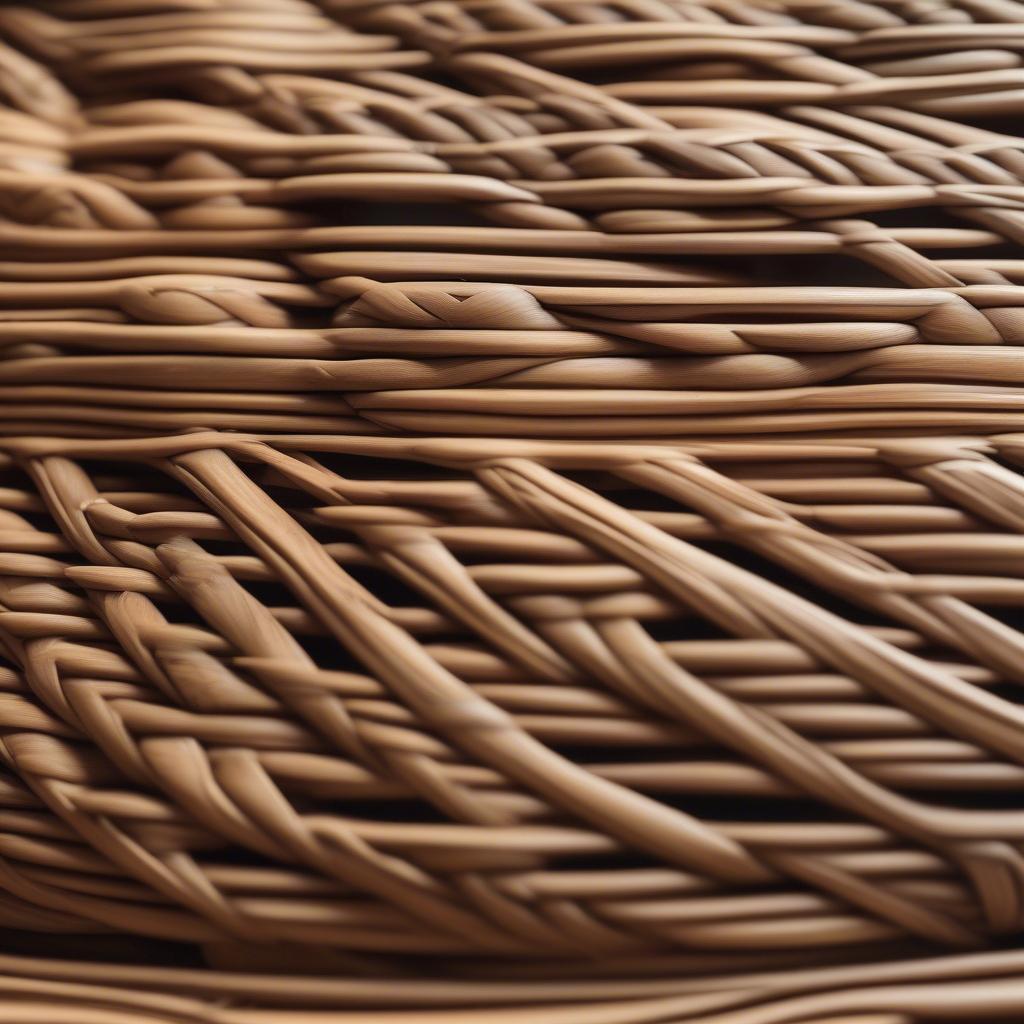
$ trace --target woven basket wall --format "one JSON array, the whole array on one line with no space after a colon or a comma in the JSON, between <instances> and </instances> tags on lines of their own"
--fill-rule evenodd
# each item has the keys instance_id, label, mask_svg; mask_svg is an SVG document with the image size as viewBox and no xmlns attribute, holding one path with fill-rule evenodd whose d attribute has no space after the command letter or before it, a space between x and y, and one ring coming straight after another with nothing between
<instances>
[{"instance_id":1,"label":"woven basket wall","mask_svg":"<svg viewBox=\"0 0 1024 1024\"><path fill-rule=\"evenodd\" d=\"M1024 147L1024 4L1008 0L49 0L0 6L0 974L3 1024L912 1024L1024 1020Z\"/></svg>"}]
</instances>

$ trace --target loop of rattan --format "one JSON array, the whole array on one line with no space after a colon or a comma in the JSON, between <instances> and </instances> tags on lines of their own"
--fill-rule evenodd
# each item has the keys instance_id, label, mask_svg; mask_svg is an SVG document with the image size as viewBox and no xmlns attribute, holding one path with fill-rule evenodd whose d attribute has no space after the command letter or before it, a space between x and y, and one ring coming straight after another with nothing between
<instances>
[{"instance_id":1,"label":"loop of rattan","mask_svg":"<svg viewBox=\"0 0 1024 1024\"><path fill-rule=\"evenodd\" d=\"M1024 146L1011 127L1021 103L1024 6L1009 0L814 3L725 0L355 0L55 0L0 7L0 824L0 925L79 951L77 960L6 958L0 993L35 1019L83 1010L83 1021L309 1021L481 1020L562 1024L915 1024L933 1019L1013 1019L1024 1004L1017 945L1024 926L1023 717L1024 466ZM127 935L160 964L196 947L217 970L96 965L80 938L118 956Z\"/></svg>"}]
</instances>

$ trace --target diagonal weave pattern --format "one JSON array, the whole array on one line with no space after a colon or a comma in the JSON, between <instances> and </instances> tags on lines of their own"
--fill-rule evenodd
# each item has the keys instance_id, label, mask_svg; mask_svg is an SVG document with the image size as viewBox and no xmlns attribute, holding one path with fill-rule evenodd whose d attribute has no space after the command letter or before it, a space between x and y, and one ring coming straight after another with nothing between
<instances>
[{"instance_id":1,"label":"diagonal weave pattern","mask_svg":"<svg viewBox=\"0 0 1024 1024\"><path fill-rule=\"evenodd\" d=\"M80 1012L83 1024L480 1021L535 1024L884 1024L1018 1019L1024 1011L1020 934L1024 928L1024 362L1024 144L1018 135L1024 6L1009 0L867 2L616 0L322 0L51 0L0 7L0 915L20 956L0 958L0 1009L18 1024Z\"/></svg>"}]
</instances>

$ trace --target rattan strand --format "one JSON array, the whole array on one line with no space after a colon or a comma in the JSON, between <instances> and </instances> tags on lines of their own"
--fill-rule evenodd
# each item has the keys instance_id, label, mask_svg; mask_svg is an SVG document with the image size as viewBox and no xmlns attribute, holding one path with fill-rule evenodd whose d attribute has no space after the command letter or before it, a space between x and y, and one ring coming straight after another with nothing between
<instances>
[{"instance_id":1,"label":"rattan strand","mask_svg":"<svg viewBox=\"0 0 1024 1024\"><path fill-rule=\"evenodd\" d=\"M0 475L0 923L50 957L0 963L0 1006L12 1021L478 1021L566 1024L893 1024L1018 1018L1024 1006L1015 942L1024 920L1022 674L1024 395L1017 349L1024 337L1024 151L1011 122L1020 105L1021 5L1008 0L844 4L573 0L395 4L291 0L58 0L0 8ZM180 969L182 950L201 950L210 968Z\"/></svg>"}]
</instances>

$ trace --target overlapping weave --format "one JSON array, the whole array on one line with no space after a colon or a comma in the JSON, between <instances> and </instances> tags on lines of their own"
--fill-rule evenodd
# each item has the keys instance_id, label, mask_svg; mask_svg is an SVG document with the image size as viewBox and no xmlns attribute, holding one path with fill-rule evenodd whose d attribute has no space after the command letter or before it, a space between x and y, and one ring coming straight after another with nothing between
<instances>
[{"instance_id":1,"label":"overlapping weave","mask_svg":"<svg viewBox=\"0 0 1024 1024\"><path fill-rule=\"evenodd\" d=\"M859 3L638 0L358 0L57 0L0 7L0 901L9 955L0 961L0 1012L7 1021L400 1022L496 1020L516 1024L900 1024L1021 1019L1024 912L1024 361L1024 144L1019 135L1024 6L1009 0Z\"/></svg>"}]
</instances>

